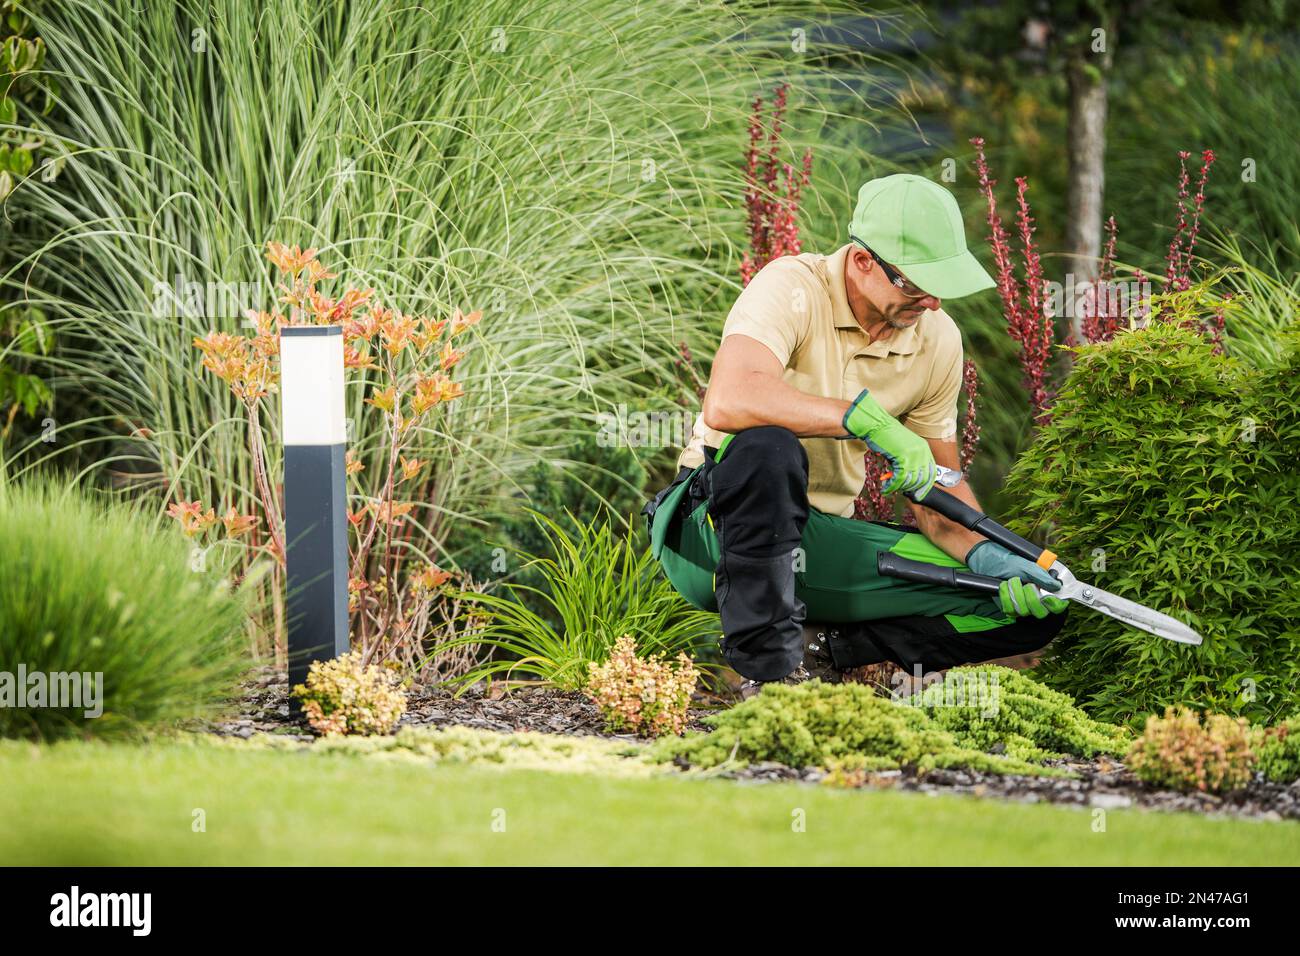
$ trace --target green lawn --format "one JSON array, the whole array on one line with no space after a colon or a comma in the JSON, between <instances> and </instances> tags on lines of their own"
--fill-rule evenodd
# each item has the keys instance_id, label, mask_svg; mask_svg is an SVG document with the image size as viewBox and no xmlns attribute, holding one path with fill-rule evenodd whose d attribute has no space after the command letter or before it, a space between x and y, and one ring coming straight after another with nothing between
<instances>
[{"instance_id":1,"label":"green lawn","mask_svg":"<svg viewBox=\"0 0 1300 956\"><path fill-rule=\"evenodd\" d=\"M1108 812L1105 833L1093 832L1091 812L1043 805L1017 805L961 797L837 790L799 785L748 785L722 780L616 778L268 751L243 751L167 743L145 746L74 743L41 747L0 743L0 864L102 865L361 864L1067 864L1267 865L1293 863L1300 855L1300 827L1292 823L1253 823L1125 810ZM206 832L193 832L194 810L204 810ZM797 810L805 817L805 832L793 831Z\"/></svg>"}]
</instances>

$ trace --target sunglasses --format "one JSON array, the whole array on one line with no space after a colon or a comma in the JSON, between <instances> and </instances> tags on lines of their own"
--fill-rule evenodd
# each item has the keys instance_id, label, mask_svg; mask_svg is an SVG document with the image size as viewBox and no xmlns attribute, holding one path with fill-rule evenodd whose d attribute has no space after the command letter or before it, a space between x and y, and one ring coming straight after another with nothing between
<instances>
[{"instance_id":1,"label":"sunglasses","mask_svg":"<svg viewBox=\"0 0 1300 956\"><path fill-rule=\"evenodd\" d=\"M882 269L887 280L909 298L925 298L928 294L913 284L900 273L882 259L868 246L861 240L854 236L849 236L852 240L862 246Z\"/></svg>"}]
</instances>

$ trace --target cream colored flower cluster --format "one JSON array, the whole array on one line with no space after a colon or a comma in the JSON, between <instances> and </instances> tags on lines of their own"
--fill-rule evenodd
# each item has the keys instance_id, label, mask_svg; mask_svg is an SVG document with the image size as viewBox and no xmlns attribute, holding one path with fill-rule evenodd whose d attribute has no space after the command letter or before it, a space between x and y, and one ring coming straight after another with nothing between
<instances>
[{"instance_id":1,"label":"cream colored flower cluster","mask_svg":"<svg viewBox=\"0 0 1300 956\"><path fill-rule=\"evenodd\" d=\"M590 663L585 693L598 706L609 728L614 731L630 730L644 736L659 736L669 733L681 735L687 724L687 711L699 674L698 670L684 653L679 654L675 663L666 662L660 655L642 659L636 655L635 642L629 634L617 639L608 661L604 664Z\"/></svg>"},{"instance_id":2,"label":"cream colored flower cluster","mask_svg":"<svg viewBox=\"0 0 1300 956\"><path fill-rule=\"evenodd\" d=\"M379 665L365 664L358 650L331 660L312 663L305 684L293 687L293 694L302 701L303 710L312 729L323 736L388 734L406 710L406 700L399 674L393 670Z\"/></svg>"}]
</instances>

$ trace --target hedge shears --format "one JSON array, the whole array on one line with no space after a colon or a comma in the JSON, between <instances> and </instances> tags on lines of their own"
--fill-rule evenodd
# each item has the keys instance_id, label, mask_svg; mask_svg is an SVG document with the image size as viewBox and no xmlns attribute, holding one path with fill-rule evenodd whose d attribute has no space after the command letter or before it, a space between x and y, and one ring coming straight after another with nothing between
<instances>
[{"instance_id":1,"label":"hedge shears","mask_svg":"<svg viewBox=\"0 0 1300 956\"><path fill-rule=\"evenodd\" d=\"M1202 645L1202 636L1172 617L1078 580L1053 552L1040 547L1012 532L942 488L956 486L963 478L961 472L939 466L935 487L918 503L1003 546L1013 553L1041 567L1062 583L1056 593L1039 588L1040 594L1074 601L1149 633L1175 642L1192 645ZM908 559L889 552L880 552L878 559L879 574L910 580L953 587L963 587L996 593L1001 583L999 578Z\"/></svg>"}]
</instances>

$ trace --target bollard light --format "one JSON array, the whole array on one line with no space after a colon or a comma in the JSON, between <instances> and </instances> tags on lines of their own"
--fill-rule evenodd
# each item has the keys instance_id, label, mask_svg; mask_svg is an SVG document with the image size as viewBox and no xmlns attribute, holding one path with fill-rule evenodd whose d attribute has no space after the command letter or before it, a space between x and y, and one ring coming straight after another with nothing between
<instances>
[{"instance_id":1,"label":"bollard light","mask_svg":"<svg viewBox=\"0 0 1300 956\"><path fill-rule=\"evenodd\" d=\"M281 381L288 631L287 642L290 688L304 681L312 661L330 659L348 651L348 553L347 549L343 339L341 326L288 326L280 329Z\"/></svg>"}]
</instances>

